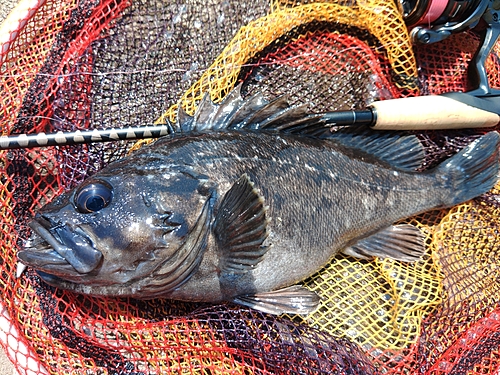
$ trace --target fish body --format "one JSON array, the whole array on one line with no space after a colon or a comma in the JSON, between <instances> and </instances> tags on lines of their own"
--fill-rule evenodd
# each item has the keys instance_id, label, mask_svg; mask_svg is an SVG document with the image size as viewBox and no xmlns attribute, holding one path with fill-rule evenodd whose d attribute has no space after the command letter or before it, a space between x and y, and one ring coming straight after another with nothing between
<instances>
[{"instance_id":1,"label":"fish body","mask_svg":"<svg viewBox=\"0 0 500 375\"><path fill-rule=\"evenodd\" d=\"M164 138L105 168L79 186L41 209L31 224L34 234L18 257L22 262L37 269L41 277L49 284L87 294L125 296L140 298L162 297L180 300L213 302L232 301L272 313L292 312L307 313L314 309L319 301L316 295L295 284L315 273L340 252L362 258L381 256L407 261L416 261L423 253L423 236L418 229L409 225L393 225L397 221L431 209L453 206L487 191L495 184L498 171L499 134L491 132L433 170L420 173L414 171L414 161L422 158L422 150L416 138L366 134L359 136L351 132L335 137L318 137L255 129L226 129L214 131L182 133Z\"/></svg>"}]
</instances>

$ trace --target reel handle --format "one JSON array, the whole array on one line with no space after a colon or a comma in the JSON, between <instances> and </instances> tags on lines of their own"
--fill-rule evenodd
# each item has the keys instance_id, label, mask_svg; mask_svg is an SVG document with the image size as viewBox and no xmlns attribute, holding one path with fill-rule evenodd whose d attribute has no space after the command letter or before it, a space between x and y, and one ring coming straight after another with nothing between
<instances>
[{"instance_id":1,"label":"reel handle","mask_svg":"<svg viewBox=\"0 0 500 375\"><path fill-rule=\"evenodd\" d=\"M500 90L491 90L488 82L488 78L485 66L488 56L498 40L500 33L500 12L491 7L490 7L483 17L489 26L481 31L481 45L473 57L468 69L469 94L476 96L500 95Z\"/></svg>"}]
</instances>

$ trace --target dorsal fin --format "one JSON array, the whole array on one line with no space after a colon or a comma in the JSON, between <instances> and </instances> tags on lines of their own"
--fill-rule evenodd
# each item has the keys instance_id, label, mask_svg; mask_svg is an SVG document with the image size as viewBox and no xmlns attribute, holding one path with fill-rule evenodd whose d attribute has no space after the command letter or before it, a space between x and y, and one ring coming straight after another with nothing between
<instances>
[{"instance_id":1,"label":"dorsal fin","mask_svg":"<svg viewBox=\"0 0 500 375\"><path fill-rule=\"evenodd\" d=\"M252 113L245 121L245 127L252 129L257 129L261 128L261 124L266 122L274 116L279 113L283 113L285 117L288 115L288 117L296 117L295 114L294 108L289 106L288 102L288 98L285 94L276 98L270 102L266 102L262 107Z\"/></svg>"},{"instance_id":2,"label":"dorsal fin","mask_svg":"<svg viewBox=\"0 0 500 375\"><path fill-rule=\"evenodd\" d=\"M215 218L214 231L221 254L220 259L220 268L223 272L234 273L241 273L247 271L258 265L268 248L262 245L267 236L267 226L266 209L264 205L264 200L245 173L237 180L225 195L221 203Z\"/></svg>"},{"instance_id":3,"label":"dorsal fin","mask_svg":"<svg viewBox=\"0 0 500 375\"><path fill-rule=\"evenodd\" d=\"M379 160L383 161L398 169L405 171L414 171L421 167L423 163L425 155L423 146L415 135L403 135L397 132L378 131L365 127L355 127L351 128L344 128L331 134L328 138L333 140L346 147L357 149L375 157Z\"/></svg>"},{"instance_id":4,"label":"dorsal fin","mask_svg":"<svg viewBox=\"0 0 500 375\"><path fill-rule=\"evenodd\" d=\"M242 98L240 93L241 85L238 85L233 91L238 93L241 100L240 104L228 119L226 125L225 123L226 128L236 129L240 129L245 128L253 114L268 103L266 99L263 96L261 92L257 92L251 96L245 99Z\"/></svg>"},{"instance_id":5,"label":"dorsal fin","mask_svg":"<svg viewBox=\"0 0 500 375\"><path fill-rule=\"evenodd\" d=\"M280 96L270 102L265 99L260 91L245 99L241 95L241 84L233 89L219 104L213 103L208 93L205 94L193 116L188 116L180 106L177 116L178 123L171 126L179 132L196 132L215 131L229 129L240 130L238 129L276 131L299 134L311 134L319 128L324 129L324 121L321 114L307 115L307 105L296 105L290 106L286 95Z\"/></svg>"}]
</instances>

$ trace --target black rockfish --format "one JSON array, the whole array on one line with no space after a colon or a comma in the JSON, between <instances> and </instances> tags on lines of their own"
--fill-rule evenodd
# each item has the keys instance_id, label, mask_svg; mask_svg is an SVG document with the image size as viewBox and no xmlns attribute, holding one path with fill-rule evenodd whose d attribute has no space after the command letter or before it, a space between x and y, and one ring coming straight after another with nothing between
<instances>
[{"instance_id":1,"label":"black rockfish","mask_svg":"<svg viewBox=\"0 0 500 375\"><path fill-rule=\"evenodd\" d=\"M494 186L499 170L499 135L495 132L488 133L434 169L423 173L414 172L423 159L423 149L416 137L386 133L342 131L332 134L324 129L320 116L306 116L302 107L288 107L283 98L267 104L259 94L243 101L237 88L219 106L204 98L194 118L180 112L174 135L165 137L125 158L106 167L75 189L62 195L40 210L30 225L34 233L18 256L21 262L36 269L43 280L52 285L83 293L98 295L129 296L144 299L162 297L187 301L234 302L272 313L310 313L320 301L315 294L295 284L319 270L338 252L362 258L376 256L408 261L417 261L424 251L423 234L412 225L393 225L399 220L431 209L452 206L480 195Z\"/></svg>"}]
</instances>

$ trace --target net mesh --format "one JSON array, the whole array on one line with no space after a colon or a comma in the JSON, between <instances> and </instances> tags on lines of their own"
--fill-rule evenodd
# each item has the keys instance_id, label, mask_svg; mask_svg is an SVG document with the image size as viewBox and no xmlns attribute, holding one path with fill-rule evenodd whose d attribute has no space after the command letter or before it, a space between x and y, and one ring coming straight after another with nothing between
<instances>
[{"instance_id":1,"label":"net mesh","mask_svg":"<svg viewBox=\"0 0 500 375\"><path fill-rule=\"evenodd\" d=\"M389 260L362 261L341 255L303 283L322 297L321 307L308 317L273 316L227 304L213 306L157 299L149 301L83 296L47 286L31 269L16 279L16 253L29 233L27 223L38 208L114 160L119 159L145 143L119 142L43 149L4 151L0 152L1 246L0 276L1 294L0 341L20 373L61 374L400 374L497 374L500 370L500 253L497 240L500 203L500 185L483 196L449 210L434 211L406 220L426 233L427 253L421 261L412 265ZM301 1L202 1L50 0L21 4L2 26L0 124L3 134L116 127L174 120L179 105L191 114L205 91L217 102L238 82L245 96L261 90L268 99L287 92L292 103L307 103L311 110L361 109L374 100L466 90L466 69L480 41L473 33L457 34L440 43L412 48L402 19L393 2L381 0L324 2ZM426 150L425 168L430 168L465 146L484 131L422 131L418 135ZM495 51L486 62L492 87L500 86L499 63Z\"/></svg>"}]
</instances>

